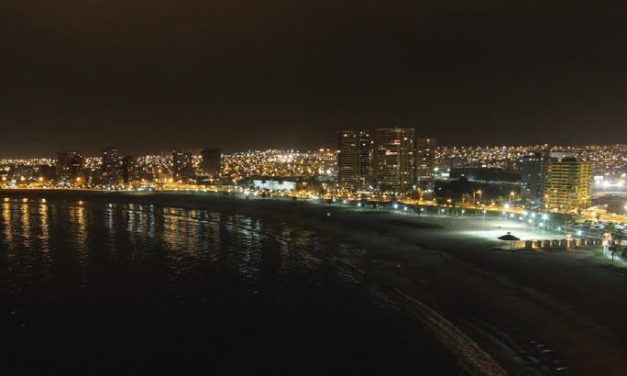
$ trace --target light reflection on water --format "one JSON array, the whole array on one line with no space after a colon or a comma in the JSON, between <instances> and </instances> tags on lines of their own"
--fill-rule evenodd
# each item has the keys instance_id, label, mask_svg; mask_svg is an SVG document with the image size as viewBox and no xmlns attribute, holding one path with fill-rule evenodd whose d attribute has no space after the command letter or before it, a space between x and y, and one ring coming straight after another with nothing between
<instances>
[{"instance_id":1,"label":"light reflection on water","mask_svg":"<svg viewBox=\"0 0 627 376\"><path fill-rule=\"evenodd\" d=\"M319 267L320 262L306 250L314 244L312 232L292 229L288 224L265 225L262 220L240 215L225 216L218 212L207 210L190 210L150 205L111 203L102 204L78 201L59 201L4 199L1 205L0 224L2 228L0 240L4 252L10 257L20 254L21 265L3 265L17 276L21 268L43 267L39 272L52 275L64 272L81 276L81 284L87 284L90 278L87 274L90 268L100 269L111 265L99 265L95 263L123 258L135 262L134 267L142 268L141 260L150 257L153 250L165 250L164 259L160 260L174 277L185 274L193 262L212 262L215 267L235 270L245 283L256 291L260 276L269 272L268 268L272 268L271 273L305 274ZM35 258L45 253L49 262L39 266L27 257Z\"/></svg>"},{"instance_id":2,"label":"light reflection on water","mask_svg":"<svg viewBox=\"0 0 627 376\"><path fill-rule=\"evenodd\" d=\"M2 223L4 227L4 233L3 231L4 236L5 244L10 245L13 243L13 228L11 218L12 215L11 210L11 205L9 200L5 199L2 205Z\"/></svg>"},{"instance_id":3,"label":"light reflection on water","mask_svg":"<svg viewBox=\"0 0 627 376\"><path fill-rule=\"evenodd\" d=\"M201 209L193 210L165 207L155 204L82 202L67 200L31 200L5 199L0 207L0 324L19 331L3 331L3 336L16 343L24 343L24 348L15 347L11 359L24 359L25 364L49 364L32 354L33 345L42 341L35 330L30 342L24 340L23 327L53 324L105 324L104 333L94 336L81 330L73 339L81 345L70 351L57 351L54 345L45 348L50 357L69 363L93 354L99 346L104 353L117 350L120 343L133 343L133 349L122 351L117 360L123 363L129 353L155 365L155 355L167 349L168 356L179 351L184 364L195 353L204 366L216 352L205 354L198 350L207 347L209 337L234 348L214 360L215 364L242 365L241 374L298 374L309 368L317 370L316 374L326 374L330 367L339 367L358 374L427 370L427 374L447 374L453 363L404 310L384 296L365 287L360 278L322 259L319 255L342 245L277 220ZM111 337L108 328L128 324L178 324L169 327L194 325L184 334L163 330L142 332L139 341ZM416 363L415 354L422 354L425 360ZM65 341L68 332L55 334Z\"/></svg>"},{"instance_id":4,"label":"light reflection on water","mask_svg":"<svg viewBox=\"0 0 627 376\"><path fill-rule=\"evenodd\" d=\"M41 232L39 235L39 239L41 243L41 250L44 254L49 252L49 231L48 206L44 201L39 205L38 214L40 222L39 223L39 227Z\"/></svg>"}]
</instances>

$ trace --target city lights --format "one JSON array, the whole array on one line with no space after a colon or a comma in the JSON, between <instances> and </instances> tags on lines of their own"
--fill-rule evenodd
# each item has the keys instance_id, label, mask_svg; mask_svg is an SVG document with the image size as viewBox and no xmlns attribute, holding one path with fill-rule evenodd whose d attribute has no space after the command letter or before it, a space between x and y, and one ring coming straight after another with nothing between
<instances>
[{"instance_id":1,"label":"city lights","mask_svg":"<svg viewBox=\"0 0 627 376\"><path fill-rule=\"evenodd\" d=\"M473 188L468 193L453 197L442 193L442 185L454 181L447 175L435 175L443 171L448 172L451 161L458 161L480 169L507 168L511 171L519 171L522 159L534 150L545 148L551 152L572 155L592 163L594 170L596 186L606 190L611 180L613 189L624 189L627 149L623 146L548 147L544 145L520 147L458 147L436 146L434 140L421 141L415 146L425 148L416 155L426 167L418 172L420 166L409 164L408 170L388 171L399 175L401 181L384 187L377 183L372 165L373 151L378 141L362 131L357 132L343 131L348 135L359 134L369 157L365 161L344 159L344 169L362 169L366 175L341 175L338 165L342 150L316 149L307 151L271 149L221 154L218 149L206 149L201 152L178 151L133 157L122 155L117 149L109 148L99 156L83 156L77 152L57 153L56 158L42 159L0 159L0 187L10 189L69 189L156 191L241 193L248 197L292 197L304 199L347 203L359 200L389 202L394 210L410 211L408 205L459 207L457 213L468 214L468 210L480 210L485 219L488 210L502 210L508 218L522 221L528 217L535 220L538 215L546 225L549 219L548 212L573 214L571 206L555 207L540 207L528 201L522 189L508 189L501 193L487 182L472 182ZM627 209L626 203L617 213L597 214L591 212L590 216L624 222ZM387 128L373 134L380 138L397 136L393 128ZM550 190L543 195L545 202L550 202L554 190ZM342 176L355 184L339 184ZM396 151L389 149L384 155L395 155ZM405 136L400 141L409 143L411 137ZM206 158L214 158L209 168ZM396 141L392 140L388 148L395 147ZM582 205L575 208L584 210L587 206ZM410 179L405 181L404 174Z\"/></svg>"}]
</instances>

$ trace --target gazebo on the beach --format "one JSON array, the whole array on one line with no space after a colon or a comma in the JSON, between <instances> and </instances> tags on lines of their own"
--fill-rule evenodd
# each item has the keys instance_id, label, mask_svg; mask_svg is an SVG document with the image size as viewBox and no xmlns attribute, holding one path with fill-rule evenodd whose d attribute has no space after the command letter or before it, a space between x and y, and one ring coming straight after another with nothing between
<instances>
[{"instance_id":1,"label":"gazebo on the beach","mask_svg":"<svg viewBox=\"0 0 627 376\"><path fill-rule=\"evenodd\" d=\"M510 249L513 249L513 246L514 242L519 241L521 240L517 237L511 234L511 232L507 232L506 234L499 237L497 238L502 241L503 241L504 245L508 243L509 243L510 247Z\"/></svg>"}]
</instances>

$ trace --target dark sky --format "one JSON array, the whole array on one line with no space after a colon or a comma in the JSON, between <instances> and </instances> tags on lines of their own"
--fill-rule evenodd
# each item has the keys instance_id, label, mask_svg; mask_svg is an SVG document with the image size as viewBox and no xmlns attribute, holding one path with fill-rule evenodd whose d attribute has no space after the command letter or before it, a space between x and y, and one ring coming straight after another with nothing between
<instances>
[{"instance_id":1,"label":"dark sky","mask_svg":"<svg viewBox=\"0 0 627 376\"><path fill-rule=\"evenodd\" d=\"M259 147L308 147L333 146L337 129L349 127L413 126L435 136L446 144L603 143L627 143L627 4L623 1L595 1L437 0L419 1L263 0L0 0L0 156L45 155L55 150L75 147L90 152L111 144L133 153L167 148L174 142L178 147L217 146L231 151Z\"/></svg>"}]
</instances>

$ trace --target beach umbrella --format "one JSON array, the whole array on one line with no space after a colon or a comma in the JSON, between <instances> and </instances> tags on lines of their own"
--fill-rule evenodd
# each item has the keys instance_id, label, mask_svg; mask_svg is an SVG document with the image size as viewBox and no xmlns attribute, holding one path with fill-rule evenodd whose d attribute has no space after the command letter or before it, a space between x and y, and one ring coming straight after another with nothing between
<instances>
[{"instance_id":1,"label":"beach umbrella","mask_svg":"<svg viewBox=\"0 0 627 376\"><path fill-rule=\"evenodd\" d=\"M519 241L520 239L509 232L506 232L508 233L504 235L497 238L505 242L512 242ZM510 243L510 248L513 247L513 243Z\"/></svg>"}]
</instances>

